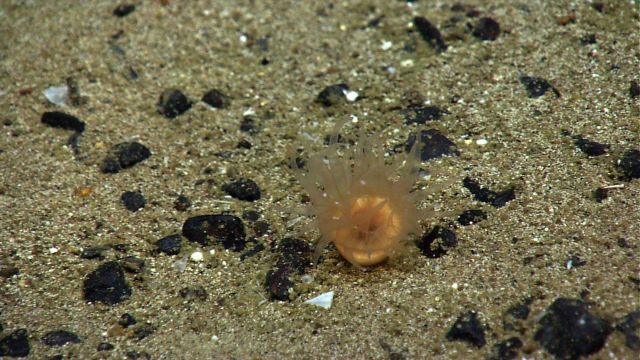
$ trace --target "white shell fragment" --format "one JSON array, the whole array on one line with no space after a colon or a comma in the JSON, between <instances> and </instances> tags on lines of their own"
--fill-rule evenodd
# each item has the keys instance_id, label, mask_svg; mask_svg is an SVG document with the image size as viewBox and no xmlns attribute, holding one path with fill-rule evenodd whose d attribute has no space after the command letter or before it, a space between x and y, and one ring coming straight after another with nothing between
<instances>
[{"instance_id":1,"label":"white shell fragment","mask_svg":"<svg viewBox=\"0 0 640 360\"><path fill-rule=\"evenodd\" d=\"M334 291L329 291L331 292L326 292L304 302L307 304L310 304L318 306L328 310L332 306L332 302L334 294Z\"/></svg>"},{"instance_id":2,"label":"white shell fragment","mask_svg":"<svg viewBox=\"0 0 640 360\"><path fill-rule=\"evenodd\" d=\"M43 91L43 95L47 98L48 101L58 106L65 106L69 98L69 90L68 86L65 85L57 87L53 86L48 88Z\"/></svg>"}]
</instances>

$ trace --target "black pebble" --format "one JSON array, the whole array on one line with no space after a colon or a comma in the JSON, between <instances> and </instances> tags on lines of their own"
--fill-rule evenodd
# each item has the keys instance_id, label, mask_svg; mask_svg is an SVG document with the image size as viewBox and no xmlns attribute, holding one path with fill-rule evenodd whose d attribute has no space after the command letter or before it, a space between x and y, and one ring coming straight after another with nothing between
<instances>
[{"instance_id":1,"label":"black pebble","mask_svg":"<svg viewBox=\"0 0 640 360\"><path fill-rule=\"evenodd\" d=\"M248 201L255 201L261 198L261 191L257 184L251 179L242 178L235 181L226 184L222 186L222 190L234 198L241 200Z\"/></svg>"},{"instance_id":2,"label":"black pebble","mask_svg":"<svg viewBox=\"0 0 640 360\"><path fill-rule=\"evenodd\" d=\"M113 11L113 15L117 16L118 17L124 17L128 15L135 10L135 5L133 4L121 4L116 7Z\"/></svg>"},{"instance_id":3,"label":"black pebble","mask_svg":"<svg viewBox=\"0 0 640 360\"><path fill-rule=\"evenodd\" d=\"M466 226L470 225L475 224L487 218L486 212L480 209L471 209L465 211L459 216L457 220L461 225Z\"/></svg>"},{"instance_id":4,"label":"black pebble","mask_svg":"<svg viewBox=\"0 0 640 360\"><path fill-rule=\"evenodd\" d=\"M593 141L586 139L580 135L573 136L575 146L578 147L581 151L590 156L598 156L602 155L606 153L610 146L608 144L604 144Z\"/></svg>"},{"instance_id":5,"label":"black pebble","mask_svg":"<svg viewBox=\"0 0 640 360\"><path fill-rule=\"evenodd\" d=\"M289 295L289 291L294 285L289 276L295 274L303 274L306 269L311 265L310 259L312 251L309 245L302 240L290 238L285 238L278 244L277 249L280 253L279 257L276 263L275 269L268 271L266 278L266 286L271 298L282 301L286 301L290 300Z\"/></svg>"},{"instance_id":6,"label":"black pebble","mask_svg":"<svg viewBox=\"0 0 640 360\"><path fill-rule=\"evenodd\" d=\"M484 188L478 182L468 177L463 178L463 186L469 190L473 194L475 199L482 202L487 203L495 207L499 208L505 206L508 201L515 199L515 192L514 188L509 188L505 190L498 192Z\"/></svg>"},{"instance_id":7,"label":"black pebble","mask_svg":"<svg viewBox=\"0 0 640 360\"><path fill-rule=\"evenodd\" d=\"M445 255L449 249L457 245L457 238L455 232L440 226L436 226L429 232L424 234L417 244L418 248L422 251L422 254L430 258L439 258Z\"/></svg>"},{"instance_id":8,"label":"black pebble","mask_svg":"<svg viewBox=\"0 0 640 360\"><path fill-rule=\"evenodd\" d=\"M105 342L101 342L97 347L97 351L110 351L114 349L115 347L111 343Z\"/></svg>"},{"instance_id":9,"label":"black pebble","mask_svg":"<svg viewBox=\"0 0 640 360\"><path fill-rule=\"evenodd\" d=\"M625 336L625 342L626 346L633 350L640 351L640 336L637 335L636 332L640 327L640 311L635 311L630 313L623 317L616 327L616 330L621 331Z\"/></svg>"},{"instance_id":10,"label":"black pebble","mask_svg":"<svg viewBox=\"0 0 640 360\"><path fill-rule=\"evenodd\" d=\"M586 304L582 300L563 298L557 298L546 310L546 314L539 320L539 327L533 338L542 345L548 352L561 359L578 359L584 356L595 353L603 347L612 328L605 320L595 316L589 312Z\"/></svg>"},{"instance_id":11,"label":"black pebble","mask_svg":"<svg viewBox=\"0 0 640 360\"><path fill-rule=\"evenodd\" d=\"M439 53L446 51L448 47L444 41L439 30L425 18L419 16L413 18L413 23L421 37L433 48Z\"/></svg>"},{"instance_id":12,"label":"black pebble","mask_svg":"<svg viewBox=\"0 0 640 360\"><path fill-rule=\"evenodd\" d=\"M426 106L424 107L411 107L405 110L405 124L424 124L429 121L441 120L443 115L447 113L446 111L436 106Z\"/></svg>"},{"instance_id":13,"label":"black pebble","mask_svg":"<svg viewBox=\"0 0 640 360\"><path fill-rule=\"evenodd\" d=\"M42 123L55 128L59 128L67 130L72 130L78 133L83 133L85 129L85 123L74 116L63 112L55 111L50 112L46 112L42 114L41 121Z\"/></svg>"},{"instance_id":14,"label":"black pebble","mask_svg":"<svg viewBox=\"0 0 640 360\"><path fill-rule=\"evenodd\" d=\"M208 294L206 290L203 286L199 285L197 286L188 286L183 288L179 290L179 294L182 298L191 300L192 299L204 301L208 298Z\"/></svg>"},{"instance_id":15,"label":"black pebble","mask_svg":"<svg viewBox=\"0 0 640 360\"><path fill-rule=\"evenodd\" d=\"M125 328L126 328L137 323L137 321L132 315L128 313L123 313L118 321L118 324Z\"/></svg>"},{"instance_id":16,"label":"black pebble","mask_svg":"<svg viewBox=\"0 0 640 360\"><path fill-rule=\"evenodd\" d=\"M248 258L254 256L265 249L265 246L261 243L257 243L253 248L248 250L241 254L240 258L241 262Z\"/></svg>"},{"instance_id":17,"label":"black pebble","mask_svg":"<svg viewBox=\"0 0 640 360\"><path fill-rule=\"evenodd\" d=\"M179 254L181 250L182 240L180 234L174 234L165 237L159 240L155 243L157 250L168 255L175 255Z\"/></svg>"},{"instance_id":18,"label":"black pebble","mask_svg":"<svg viewBox=\"0 0 640 360\"><path fill-rule=\"evenodd\" d=\"M203 95L202 101L214 108L218 108L223 109L229 107L232 99L220 91L216 89L212 89Z\"/></svg>"},{"instance_id":19,"label":"black pebble","mask_svg":"<svg viewBox=\"0 0 640 360\"><path fill-rule=\"evenodd\" d=\"M455 144L436 129L420 130L420 142L422 143L422 147L420 151L420 157L422 161L426 161L444 156L458 156L459 152ZM412 148L416 140L416 135L413 131L409 136L404 149L408 152Z\"/></svg>"},{"instance_id":20,"label":"black pebble","mask_svg":"<svg viewBox=\"0 0 640 360\"><path fill-rule=\"evenodd\" d=\"M537 98L543 96L550 88L558 98L561 96L558 90L554 87L546 80L542 78L536 77L524 76L520 76L519 80L524 86L526 90L528 98Z\"/></svg>"},{"instance_id":21,"label":"black pebble","mask_svg":"<svg viewBox=\"0 0 640 360\"><path fill-rule=\"evenodd\" d=\"M508 331L514 330L517 324L523 320L525 320L528 318L530 311L530 304L532 303L532 299L528 299L523 302L516 304L507 309L503 316L503 328Z\"/></svg>"},{"instance_id":22,"label":"black pebble","mask_svg":"<svg viewBox=\"0 0 640 360\"><path fill-rule=\"evenodd\" d=\"M84 281L84 297L86 302L102 302L109 305L113 305L123 301L130 296L132 291L130 286L126 282L123 270L119 264L114 261L109 261L101 265L94 271L87 276Z\"/></svg>"},{"instance_id":23,"label":"black pebble","mask_svg":"<svg viewBox=\"0 0 640 360\"><path fill-rule=\"evenodd\" d=\"M125 191L121 196L121 200L126 209L132 212L134 212L142 208L146 205L146 200L144 196L140 192L134 191Z\"/></svg>"},{"instance_id":24,"label":"black pebble","mask_svg":"<svg viewBox=\"0 0 640 360\"><path fill-rule=\"evenodd\" d=\"M632 99L634 99L640 96L640 84L638 81L634 80L632 80L631 82L630 80L629 94Z\"/></svg>"},{"instance_id":25,"label":"black pebble","mask_svg":"<svg viewBox=\"0 0 640 360\"><path fill-rule=\"evenodd\" d=\"M62 346L69 343L80 343L81 341L79 337L75 334L71 332L64 330L55 330L57 331L52 331L45 334L41 339L42 343L48 346Z\"/></svg>"},{"instance_id":26,"label":"black pebble","mask_svg":"<svg viewBox=\"0 0 640 360\"><path fill-rule=\"evenodd\" d=\"M131 167L140 162L145 160L151 156L151 153L147 147L137 142L124 142L115 145L110 149L108 154L103 161L100 168L101 172L106 173L117 173L123 169Z\"/></svg>"},{"instance_id":27,"label":"black pebble","mask_svg":"<svg viewBox=\"0 0 640 360\"><path fill-rule=\"evenodd\" d=\"M243 139L239 141L236 147L240 149L250 149L252 148L252 144L248 141L245 139Z\"/></svg>"},{"instance_id":28,"label":"black pebble","mask_svg":"<svg viewBox=\"0 0 640 360\"><path fill-rule=\"evenodd\" d=\"M617 165L618 169L622 172L624 180L629 181L636 178L640 178L640 150L627 150L622 156Z\"/></svg>"},{"instance_id":29,"label":"black pebble","mask_svg":"<svg viewBox=\"0 0 640 360\"><path fill-rule=\"evenodd\" d=\"M182 228L182 235L186 237L189 241L198 243L205 246L212 244L212 240L223 245L224 249L230 249L236 251L244 250L246 242L244 226L242 220L236 216L224 214L218 214L216 215L203 215L192 217L186 220Z\"/></svg>"},{"instance_id":30,"label":"black pebble","mask_svg":"<svg viewBox=\"0 0 640 360\"><path fill-rule=\"evenodd\" d=\"M28 333L26 329L18 329L0 339L0 356L15 357L27 357L30 353L31 348L30 347Z\"/></svg>"},{"instance_id":31,"label":"black pebble","mask_svg":"<svg viewBox=\"0 0 640 360\"><path fill-rule=\"evenodd\" d=\"M110 248L106 246L93 246L95 247L84 248L79 256L84 259L99 259L103 258L103 252L104 252Z\"/></svg>"},{"instance_id":32,"label":"black pebble","mask_svg":"<svg viewBox=\"0 0 640 360\"><path fill-rule=\"evenodd\" d=\"M447 340L452 341L464 341L479 348L485 345L486 343L484 331L484 327L481 323L475 311L469 311L459 316L446 335Z\"/></svg>"},{"instance_id":33,"label":"black pebble","mask_svg":"<svg viewBox=\"0 0 640 360\"><path fill-rule=\"evenodd\" d=\"M587 34L583 35L580 39L580 44L584 46L593 44L597 44L596 35L592 33L593 34Z\"/></svg>"},{"instance_id":34,"label":"black pebble","mask_svg":"<svg viewBox=\"0 0 640 360\"><path fill-rule=\"evenodd\" d=\"M177 210L182 212L187 210L192 205L190 200L187 196L183 195L179 195L177 199L175 200L174 204L174 208Z\"/></svg>"},{"instance_id":35,"label":"black pebble","mask_svg":"<svg viewBox=\"0 0 640 360\"><path fill-rule=\"evenodd\" d=\"M350 88L344 83L337 84L328 86L319 93L315 101L326 107L336 105L342 102L346 99L345 94Z\"/></svg>"},{"instance_id":36,"label":"black pebble","mask_svg":"<svg viewBox=\"0 0 640 360\"><path fill-rule=\"evenodd\" d=\"M249 221L257 221L259 218L260 220L261 215L258 211L252 210L245 210L244 212L243 210L242 218Z\"/></svg>"},{"instance_id":37,"label":"black pebble","mask_svg":"<svg viewBox=\"0 0 640 360\"><path fill-rule=\"evenodd\" d=\"M133 335L137 340L141 340L153 334L156 330L154 326L150 324L141 324L133 329Z\"/></svg>"},{"instance_id":38,"label":"black pebble","mask_svg":"<svg viewBox=\"0 0 640 360\"><path fill-rule=\"evenodd\" d=\"M174 118L182 114L191 108L192 105L188 98L179 90L175 89L166 89L161 95L157 104L157 108L158 112L168 118Z\"/></svg>"},{"instance_id":39,"label":"black pebble","mask_svg":"<svg viewBox=\"0 0 640 360\"><path fill-rule=\"evenodd\" d=\"M488 17L484 17L480 18L473 30L472 35L480 40L484 40L493 41L497 39L500 33L500 27L497 21Z\"/></svg>"},{"instance_id":40,"label":"black pebble","mask_svg":"<svg viewBox=\"0 0 640 360\"><path fill-rule=\"evenodd\" d=\"M257 134L260 130L260 128L256 121L256 119L252 116L244 116L240 124L240 131L253 135Z\"/></svg>"},{"instance_id":41,"label":"black pebble","mask_svg":"<svg viewBox=\"0 0 640 360\"><path fill-rule=\"evenodd\" d=\"M511 338L496 344L493 347L491 356L489 356L488 360L512 360L517 358L519 349L523 347L523 342L517 337L511 337Z\"/></svg>"}]
</instances>

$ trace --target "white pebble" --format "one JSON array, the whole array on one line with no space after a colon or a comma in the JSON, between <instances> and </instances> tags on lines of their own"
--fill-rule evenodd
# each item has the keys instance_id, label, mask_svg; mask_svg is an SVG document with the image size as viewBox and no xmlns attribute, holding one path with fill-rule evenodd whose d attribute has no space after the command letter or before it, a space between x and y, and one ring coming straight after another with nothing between
<instances>
[{"instance_id":1,"label":"white pebble","mask_svg":"<svg viewBox=\"0 0 640 360\"><path fill-rule=\"evenodd\" d=\"M195 251L190 255L190 259L195 262L199 262L203 260L204 258L203 253L199 251Z\"/></svg>"},{"instance_id":2,"label":"white pebble","mask_svg":"<svg viewBox=\"0 0 640 360\"><path fill-rule=\"evenodd\" d=\"M358 97L359 95L357 92L353 91L345 91L345 93L344 93L347 100L347 101L351 102L355 101Z\"/></svg>"},{"instance_id":3,"label":"white pebble","mask_svg":"<svg viewBox=\"0 0 640 360\"><path fill-rule=\"evenodd\" d=\"M480 146L484 146L488 144L488 141L485 139L478 139L477 141L476 139L476 144Z\"/></svg>"},{"instance_id":4,"label":"white pebble","mask_svg":"<svg viewBox=\"0 0 640 360\"><path fill-rule=\"evenodd\" d=\"M391 41L383 41L383 43L381 47L381 49L386 51L387 50L391 48L393 44Z\"/></svg>"},{"instance_id":5,"label":"white pebble","mask_svg":"<svg viewBox=\"0 0 640 360\"><path fill-rule=\"evenodd\" d=\"M332 306L332 302L334 294L334 291L330 291L319 295L313 298L306 301L305 302L305 303L310 304L321 307L328 310Z\"/></svg>"},{"instance_id":6,"label":"white pebble","mask_svg":"<svg viewBox=\"0 0 640 360\"><path fill-rule=\"evenodd\" d=\"M57 87L53 86L48 88L43 91L43 95L47 98L48 101L58 106L65 106L69 98L69 88L65 85Z\"/></svg>"}]
</instances>

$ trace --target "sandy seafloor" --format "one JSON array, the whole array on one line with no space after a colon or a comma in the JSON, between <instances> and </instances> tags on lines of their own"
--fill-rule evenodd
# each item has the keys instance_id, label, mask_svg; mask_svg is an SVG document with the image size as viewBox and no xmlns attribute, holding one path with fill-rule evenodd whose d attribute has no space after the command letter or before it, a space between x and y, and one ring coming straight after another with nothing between
<instances>
[{"instance_id":1,"label":"sandy seafloor","mask_svg":"<svg viewBox=\"0 0 640 360\"><path fill-rule=\"evenodd\" d=\"M18 329L27 329L32 359L44 359L58 354L70 359L124 358L185 359L228 358L246 359L317 358L472 359L490 357L496 344L516 335L523 343L516 356L533 360L553 357L533 338L545 309L559 297L585 300L591 313L615 325L623 316L640 309L640 180L622 181L616 162L624 151L640 147L640 99L629 96L630 81L640 80L640 24L637 1L610 1L599 12L589 1L467 1L463 5L497 21L502 29L496 41L479 41L467 30L478 18L454 11L448 1L356 1L131 1L137 9L125 17L113 16L114 1L35 1L1 0L0 5L0 261L4 276L0 278L0 338ZM272 246L289 235L313 243L318 234L286 223L299 215L282 210L298 205L304 193L287 166L287 147L303 145L303 133L319 140L338 122L357 117L357 124L343 128L348 137L364 127L368 134L380 134L388 149L403 144L415 125L405 125L403 110L417 102L448 110L441 120L425 124L438 129L456 144L461 155L422 163L425 169L440 170L454 185L425 199L444 215L421 222L423 232L438 224L452 226L459 243L440 258L427 258L414 246L401 256L365 272L352 267L330 247L321 263L296 279L290 302L271 300L263 282L278 257ZM272 230L258 239L267 249L242 261L236 252L184 242L180 255L155 254L154 241L180 230L187 217L225 212L239 216L246 210L258 210ZM83 299L83 278L102 263L130 255L146 262L140 274L125 273L133 295L117 305L89 304ZM136 140L152 151L150 158L117 174L101 174L99 166L112 144ZM459 315L474 309L485 328L486 344L479 348L462 341L448 341L446 335ZM75 154L67 142L71 132L42 125L40 115L53 109L73 114L87 124ZM500 209L476 201L461 182L468 175L492 189L515 188L516 198ZM191 109L172 120L156 111L159 95L167 88L180 88L194 103ZM75 79L86 103L61 107L49 103L42 93L47 87L62 85L69 76ZM251 178L262 188L262 198L252 203L228 197L220 187L235 177ZM621 331L613 330L593 359L638 359ZM449 48L438 55L411 27L413 16L424 16L439 28ZM344 82L359 98L326 108L314 101L322 88ZM518 78L523 75L545 78L560 92L530 99ZM530 298L530 315L511 331L503 327L505 310ZM607 154L591 158L579 150L568 133L611 145ZM40 339L48 332L61 329L75 333L82 342L59 347L45 346ZM125 312L155 331L140 341L131 330L115 326ZM198 100L213 87L233 98L228 109L213 109ZM489 218L471 226L453 226L456 214L471 208L485 209ZM145 208L134 213L124 209L119 196L127 190L139 190L147 200ZM126 243L126 251L106 250L103 259L82 259L79 254L88 247ZM303 303L326 290L336 292L329 311ZM189 261L183 272L173 265L198 249L206 254L203 262ZM240 131L240 121L250 111L260 131L254 134ZM591 194L598 187L623 184L600 203ZM180 297L181 288L204 287L207 299ZM185 213L175 210L173 201L182 193L194 203ZM582 37L595 33L596 44L581 44ZM113 344L112 351L96 351L101 341ZM245 138L253 148L239 150L235 144ZM92 189L87 197L77 195L82 186ZM311 150L323 147L320 140L310 143ZM566 266L573 255L581 266Z\"/></svg>"}]
</instances>

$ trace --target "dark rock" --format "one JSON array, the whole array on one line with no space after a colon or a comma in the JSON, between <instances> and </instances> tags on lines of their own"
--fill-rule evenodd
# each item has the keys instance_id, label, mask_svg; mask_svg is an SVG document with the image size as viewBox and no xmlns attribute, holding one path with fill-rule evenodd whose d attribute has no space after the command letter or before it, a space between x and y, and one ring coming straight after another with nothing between
<instances>
[{"instance_id":1,"label":"dark rock","mask_svg":"<svg viewBox=\"0 0 640 360\"><path fill-rule=\"evenodd\" d=\"M436 226L429 232L424 234L417 245L422 252L422 254L430 258L438 258L444 256L450 248L457 246L457 238L455 232L440 226Z\"/></svg>"},{"instance_id":2,"label":"dark rock","mask_svg":"<svg viewBox=\"0 0 640 360\"><path fill-rule=\"evenodd\" d=\"M97 351L110 351L114 349L115 347L111 343L105 342L101 342L97 347Z\"/></svg>"},{"instance_id":3,"label":"dark rock","mask_svg":"<svg viewBox=\"0 0 640 360\"><path fill-rule=\"evenodd\" d=\"M272 299L284 301L290 300L289 296L290 290L294 285L289 276L296 274L301 275L311 265L310 258L312 251L308 244L302 240L290 238L285 238L278 244L277 249L280 253L275 269L271 270L267 273L266 282L267 289Z\"/></svg>"},{"instance_id":4,"label":"dark rock","mask_svg":"<svg viewBox=\"0 0 640 360\"><path fill-rule=\"evenodd\" d=\"M337 84L328 86L319 93L315 101L326 107L334 106L342 102L346 99L345 93L349 90L349 87L344 83Z\"/></svg>"},{"instance_id":5,"label":"dark rock","mask_svg":"<svg viewBox=\"0 0 640 360\"><path fill-rule=\"evenodd\" d=\"M81 341L79 337L75 334L71 332L64 330L55 330L57 331L52 331L45 334L41 339L42 343L48 346L62 346L69 343L80 343Z\"/></svg>"},{"instance_id":6,"label":"dark rock","mask_svg":"<svg viewBox=\"0 0 640 360\"><path fill-rule=\"evenodd\" d=\"M596 189L595 189L592 194L594 199L598 202L600 203L606 199L607 198L608 198L609 189L608 188L600 187Z\"/></svg>"},{"instance_id":7,"label":"dark rock","mask_svg":"<svg viewBox=\"0 0 640 360\"><path fill-rule=\"evenodd\" d=\"M499 192L493 191L482 187L478 182L468 177L463 178L463 186L467 188L474 196L476 200L486 203L498 208L505 206L508 201L515 199L515 192L514 188L510 188Z\"/></svg>"},{"instance_id":8,"label":"dark rock","mask_svg":"<svg viewBox=\"0 0 640 360\"><path fill-rule=\"evenodd\" d=\"M95 247L84 248L79 256L84 259L102 259L103 257L103 253L109 249L109 247L107 246L93 246Z\"/></svg>"},{"instance_id":9,"label":"dark rock","mask_svg":"<svg viewBox=\"0 0 640 360\"><path fill-rule=\"evenodd\" d=\"M520 76L519 80L524 86L526 91L529 98L537 98L543 96L550 88L558 98L561 96L558 90L554 87L546 80L542 78L536 77L524 76Z\"/></svg>"},{"instance_id":10,"label":"dark rock","mask_svg":"<svg viewBox=\"0 0 640 360\"><path fill-rule=\"evenodd\" d=\"M128 313L123 313L118 321L118 324L125 328L126 328L133 325L137 323L137 321L132 315Z\"/></svg>"},{"instance_id":11,"label":"dark rock","mask_svg":"<svg viewBox=\"0 0 640 360\"><path fill-rule=\"evenodd\" d=\"M457 220L461 225L466 226L470 225L475 224L487 218L487 215L485 211L478 209L471 209L465 211L459 216Z\"/></svg>"},{"instance_id":12,"label":"dark rock","mask_svg":"<svg viewBox=\"0 0 640 360\"><path fill-rule=\"evenodd\" d=\"M100 170L104 173L116 173L123 169L131 167L140 162L145 160L151 156L151 153L147 147L137 142L125 142L114 145L110 150L108 154L103 161Z\"/></svg>"},{"instance_id":13,"label":"dark rock","mask_svg":"<svg viewBox=\"0 0 640 360\"><path fill-rule=\"evenodd\" d=\"M485 329L478 318L476 311L469 311L459 316L446 335L447 340L452 341L463 341L480 348L486 344L485 335L484 333Z\"/></svg>"},{"instance_id":14,"label":"dark rock","mask_svg":"<svg viewBox=\"0 0 640 360\"><path fill-rule=\"evenodd\" d=\"M180 289L179 294L182 298L187 299L194 299L204 301L208 298L208 294L206 290L203 286L188 286Z\"/></svg>"},{"instance_id":15,"label":"dark rock","mask_svg":"<svg viewBox=\"0 0 640 360\"><path fill-rule=\"evenodd\" d=\"M428 121L434 121L441 120L443 115L447 113L446 111L436 106L426 106L424 107L411 107L405 110L405 124L419 124L423 125Z\"/></svg>"},{"instance_id":16,"label":"dark rock","mask_svg":"<svg viewBox=\"0 0 640 360\"><path fill-rule=\"evenodd\" d=\"M187 210L192 205L190 200L187 196L181 195L175 200L174 204L174 208L177 210L182 212Z\"/></svg>"},{"instance_id":17,"label":"dark rock","mask_svg":"<svg viewBox=\"0 0 640 360\"><path fill-rule=\"evenodd\" d=\"M20 273L20 269L19 268L12 265L4 264L0 264L0 277L7 279L19 274Z\"/></svg>"},{"instance_id":18,"label":"dark rock","mask_svg":"<svg viewBox=\"0 0 640 360\"><path fill-rule=\"evenodd\" d=\"M252 148L252 144L248 141L245 139L243 139L239 141L236 147L240 149L250 149Z\"/></svg>"},{"instance_id":19,"label":"dark rock","mask_svg":"<svg viewBox=\"0 0 640 360\"><path fill-rule=\"evenodd\" d=\"M240 124L240 131L247 133L251 135L254 135L260 132L260 128L257 124L255 118L252 116L244 116Z\"/></svg>"},{"instance_id":20,"label":"dark rock","mask_svg":"<svg viewBox=\"0 0 640 360\"><path fill-rule=\"evenodd\" d=\"M575 146L579 148L581 151L590 156L599 156L605 154L610 147L610 145L606 144L602 144L597 142L586 139L580 135L575 135L577 136L573 136Z\"/></svg>"},{"instance_id":21,"label":"dark rock","mask_svg":"<svg viewBox=\"0 0 640 360\"><path fill-rule=\"evenodd\" d=\"M28 333L26 329L18 329L0 339L0 356L15 357L25 357L29 356L31 348L30 347Z\"/></svg>"},{"instance_id":22,"label":"dark rock","mask_svg":"<svg viewBox=\"0 0 640 360\"><path fill-rule=\"evenodd\" d=\"M123 271L120 265L114 261L110 261L101 265L94 271L87 276L84 281L84 297L86 302L102 302L109 305L113 305L122 302L131 295L131 288L126 282Z\"/></svg>"},{"instance_id":23,"label":"dark rock","mask_svg":"<svg viewBox=\"0 0 640 360\"><path fill-rule=\"evenodd\" d=\"M74 116L63 112L55 111L50 112L46 112L42 114L41 121L42 123L55 128L59 128L67 130L72 130L78 133L83 133L85 129L85 123Z\"/></svg>"},{"instance_id":24,"label":"dark rock","mask_svg":"<svg viewBox=\"0 0 640 360\"><path fill-rule=\"evenodd\" d=\"M133 4L121 4L116 7L113 11L113 15L117 16L118 17L124 17L128 15L134 11L135 9L135 5Z\"/></svg>"},{"instance_id":25,"label":"dark rock","mask_svg":"<svg viewBox=\"0 0 640 360\"><path fill-rule=\"evenodd\" d=\"M134 212L144 207L146 203L146 199L144 197L140 192L134 191L125 191L121 196L121 200L126 209L132 212Z\"/></svg>"},{"instance_id":26,"label":"dark rock","mask_svg":"<svg viewBox=\"0 0 640 360\"><path fill-rule=\"evenodd\" d=\"M264 245L260 243L257 243L252 249L248 250L241 254L240 258L241 262L248 258L254 256L265 249Z\"/></svg>"},{"instance_id":27,"label":"dark rock","mask_svg":"<svg viewBox=\"0 0 640 360\"><path fill-rule=\"evenodd\" d=\"M174 234L165 237L159 240L155 243L157 250L168 255L175 255L179 254L181 250L182 240L180 234Z\"/></svg>"},{"instance_id":28,"label":"dark rock","mask_svg":"<svg viewBox=\"0 0 640 360\"><path fill-rule=\"evenodd\" d=\"M629 94L632 99L634 99L640 96L640 84L638 81L634 80L632 80L631 82L630 80Z\"/></svg>"},{"instance_id":29,"label":"dark rock","mask_svg":"<svg viewBox=\"0 0 640 360\"><path fill-rule=\"evenodd\" d=\"M522 348L523 344L521 340L517 337L512 337L508 339L493 346L492 355L487 359L492 360L512 360L517 358L519 349Z\"/></svg>"},{"instance_id":30,"label":"dark rock","mask_svg":"<svg viewBox=\"0 0 640 360\"><path fill-rule=\"evenodd\" d=\"M252 227L253 230L255 235L259 237L265 235L269 233L271 229L269 223L263 220L259 220L254 223Z\"/></svg>"},{"instance_id":31,"label":"dark rock","mask_svg":"<svg viewBox=\"0 0 640 360\"><path fill-rule=\"evenodd\" d=\"M500 27L497 21L488 17L484 17L479 19L476 25L473 30L472 35L477 38L481 40L493 41L497 39L500 33Z\"/></svg>"},{"instance_id":32,"label":"dark rock","mask_svg":"<svg viewBox=\"0 0 640 360\"><path fill-rule=\"evenodd\" d=\"M599 351L604 345L608 336L612 330L610 325L605 320L595 316L589 312L586 304L582 300L563 298L558 298L547 308L546 313L539 322L539 327L533 338L538 342L550 353L560 359L578 359L582 357Z\"/></svg>"},{"instance_id":33,"label":"dark rock","mask_svg":"<svg viewBox=\"0 0 640 360\"><path fill-rule=\"evenodd\" d=\"M289 278L289 273L288 269L284 268L277 268L274 270L270 270L267 274L266 278L266 282L267 290L271 298L276 300L283 301L289 301L289 290L293 287L293 283Z\"/></svg>"},{"instance_id":34,"label":"dark rock","mask_svg":"<svg viewBox=\"0 0 640 360\"><path fill-rule=\"evenodd\" d=\"M592 33L591 34L587 34L583 35L580 39L580 44L584 46L588 45L597 44L596 35Z\"/></svg>"},{"instance_id":35,"label":"dark rock","mask_svg":"<svg viewBox=\"0 0 640 360\"><path fill-rule=\"evenodd\" d=\"M625 336L625 342L626 346L635 351L640 351L640 336L638 335L638 331L640 328L640 311L631 312L621 319L617 326L616 325L616 330L621 331Z\"/></svg>"},{"instance_id":36,"label":"dark rock","mask_svg":"<svg viewBox=\"0 0 640 360\"><path fill-rule=\"evenodd\" d=\"M507 309L503 316L503 328L508 331L514 330L517 324L521 322L522 320L526 320L529 315L530 311L530 304L532 303L532 299L526 299L524 302L516 304Z\"/></svg>"},{"instance_id":37,"label":"dark rock","mask_svg":"<svg viewBox=\"0 0 640 360\"><path fill-rule=\"evenodd\" d=\"M455 144L436 129L429 129L419 131L421 149L420 150L420 157L422 161L426 161L444 156L458 156L459 152ZM414 145L417 137L413 131L408 138L405 147L405 151L410 151Z\"/></svg>"},{"instance_id":38,"label":"dark rock","mask_svg":"<svg viewBox=\"0 0 640 360\"><path fill-rule=\"evenodd\" d=\"M245 201L255 201L261 198L261 191L257 184L251 179L242 178L235 181L226 184L222 186L222 190L234 198Z\"/></svg>"},{"instance_id":39,"label":"dark rock","mask_svg":"<svg viewBox=\"0 0 640 360\"><path fill-rule=\"evenodd\" d=\"M145 264L144 260L134 256L128 256L121 260L120 259L120 264L124 270L130 273L140 273L143 269Z\"/></svg>"},{"instance_id":40,"label":"dark rock","mask_svg":"<svg viewBox=\"0 0 640 360\"><path fill-rule=\"evenodd\" d=\"M141 324L133 329L133 337L137 339L137 340L141 340L153 334L156 330L154 326L150 324L144 323L146 324Z\"/></svg>"},{"instance_id":41,"label":"dark rock","mask_svg":"<svg viewBox=\"0 0 640 360\"><path fill-rule=\"evenodd\" d=\"M157 111L166 117L171 119L176 117L182 114L191 108L192 105L188 98L178 89L166 89L161 95L157 104Z\"/></svg>"},{"instance_id":42,"label":"dark rock","mask_svg":"<svg viewBox=\"0 0 640 360\"><path fill-rule=\"evenodd\" d=\"M631 181L633 179L640 178L640 150L629 150L624 153L620 159L617 164L618 169L622 172L623 176L622 178L627 181Z\"/></svg>"},{"instance_id":43,"label":"dark rock","mask_svg":"<svg viewBox=\"0 0 640 360\"><path fill-rule=\"evenodd\" d=\"M220 91L216 89L212 89L203 95L202 101L214 108L224 109L229 107L231 102L231 98L224 94Z\"/></svg>"},{"instance_id":44,"label":"dark rock","mask_svg":"<svg viewBox=\"0 0 640 360\"><path fill-rule=\"evenodd\" d=\"M188 218L183 225L182 233L189 241L199 243L202 245L207 246L211 244L212 240L223 245L225 249L230 249L235 251L239 251L245 249L245 230L242 220L236 216L223 214L215 215L202 215Z\"/></svg>"},{"instance_id":45,"label":"dark rock","mask_svg":"<svg viewBox=\"0 0 640 360\"><path fill-rule=\"evenodd\" d=\"M424 17L417 16L413 18L413 23L418 32L423 39L425 41L438 53L446 51L448 47L443 39L441 34L439 30Z\"/></svg>"},{"instance_id":46,"label":"dark rock","mask_svg":"<svg viewBox=\"0 0 640 360\"><path fill-rule=\"evenodd\" d=\"M252 210L245 210L244 212L243 210L242 218L249 221L257 221L259 218L260 220L261 215L258 211Z\"/></svg>"}]
</instances>

